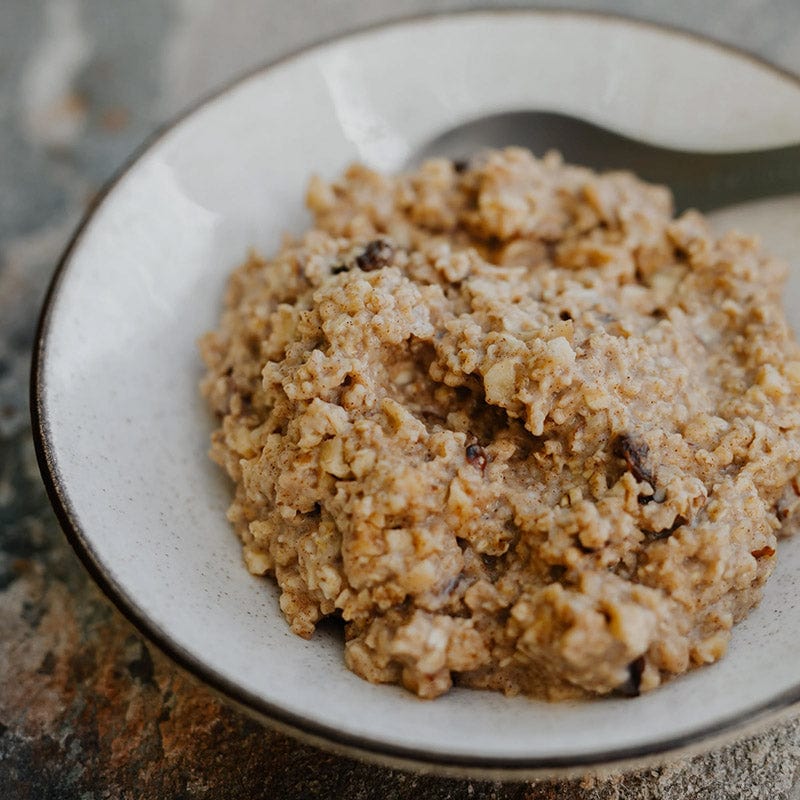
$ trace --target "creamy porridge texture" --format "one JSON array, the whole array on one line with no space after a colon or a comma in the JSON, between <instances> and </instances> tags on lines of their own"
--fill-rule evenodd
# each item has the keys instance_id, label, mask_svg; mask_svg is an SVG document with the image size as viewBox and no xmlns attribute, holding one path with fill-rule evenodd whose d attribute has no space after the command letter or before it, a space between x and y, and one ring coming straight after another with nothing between
<instances>
[{"instance_id":1,"label":"creamy porridge texture","mask_svg":"<svg viewBox=\"0 0 800 800\"><path fill-rule=\"evenodd\" d=\"M294 632L308 638L321 618L334 614L344 619L348 668L370 681L397 683L428 699L460 685L557 698L614 692L633 695L724 654L734 625L755 605L776 561L777 538L792 527L800 492L800 355L780 306L785 266L760 250L756 240L737 234L715 236L697 212L673 219L670 193L625 173L599 174L518 149L480 153L470 163L431 160L414 173L390 178L356 165L332 184L312 178L307 199L315 220L312 230L267 261L254 255L231 276L221 326L200 343L208 371L202 389L220 420L210 451L237 485L229 517L243 543L245 563L253 574L274 576L281 589L280 607Z\"/></svg>"}]
</instances>

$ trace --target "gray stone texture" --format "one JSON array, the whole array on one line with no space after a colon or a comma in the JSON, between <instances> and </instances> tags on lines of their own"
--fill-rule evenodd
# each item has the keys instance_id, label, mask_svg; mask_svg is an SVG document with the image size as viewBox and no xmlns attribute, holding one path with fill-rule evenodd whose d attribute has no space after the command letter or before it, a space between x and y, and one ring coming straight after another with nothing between
<instances>
[{"instance_id":1,"label":"gray stone texture","mask_svg":"<svg viewBox=\"0 0 800 800\"><path fill-rule=\"evenodd\" d=\"M383 20L420 13L500 4L451 0L272 0L0 0L0 798L248 798L498 798L520 800L596 798L800 798L800 721L795 719L706 754L646 770L573 780L503 784L419 775L391 770L328 754L263 727L228 707L148 645L99 592L69 548L48 505L35 462L28 423L27 380L36 315L61 249L100 187L155 127L240 71L330 35ZM574 0L568 3L551 0L546 6L614 12L685 28L735 44L800 75L800 2L796 0ZM505 6L537 5L512 1Z\"/></svg>"}]
</instances>

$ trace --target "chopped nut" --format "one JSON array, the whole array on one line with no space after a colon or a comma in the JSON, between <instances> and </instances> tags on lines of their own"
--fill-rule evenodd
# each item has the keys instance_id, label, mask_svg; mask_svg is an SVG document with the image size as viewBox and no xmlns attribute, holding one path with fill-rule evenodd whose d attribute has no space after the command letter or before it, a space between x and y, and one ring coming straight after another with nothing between
<instances>
[{"instance_id":1,"label":"chopped nut","mask_svg":"<svg viewBox=\"0 0 800 800\"><path fill-rule=\"evenodd\" d=\"M516 378L516 363L510 358L498 362L491 366L484 376L484 387L487 400L492 403L498 403L507 402L509 397L514 393Z\"/></svg>"},{"instance_id":2,"label":"chopped nut","mask_svg":"<svg viewBox=\"0 0 800 800\"><path fill-rule=\"evenodd\" d=\"M641 681L645 666L645 661L644 656L640 656L629 664L628 669L629 674L627 680L615 689L615 694L625 697L639 697Z\"/></svg>"},{"instance_id":3,"label":"chopped nut","mask_svg":"<svg viewBox=\"0 0 800 800\"><path fill-rule=\"evenodd\" d=\"M337 478L345 478L351 476L351 472L350 467L344 459L343 452L343 444L341 439L337 437L325 441L321 444L319 449L320 457L320 466L327 472Z\"/></svg>"}]
</instances>

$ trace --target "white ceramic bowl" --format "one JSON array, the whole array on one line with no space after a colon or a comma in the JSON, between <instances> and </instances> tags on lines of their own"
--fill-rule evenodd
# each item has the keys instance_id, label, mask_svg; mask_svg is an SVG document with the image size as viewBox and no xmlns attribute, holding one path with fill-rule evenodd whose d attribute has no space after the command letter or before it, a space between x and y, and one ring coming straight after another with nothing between
<instances>
[{"instance_id":1,"label":"white ceramic bowl","mask_svg":"<svg viewBox=\"0 0 800 800\"><path fill-rule=\"evenodd\" d=\"M729 654L720 664L698 670L638 699L553 704L459 689L431 703L395 687L369 685L345 669L340 640L322 630L309 642L292 635L279 611L273 584L247 575L225 515L231 489L206 456L211 421L196 386L202 371L195 339L217 322L226 276L252 246L271 254L284 230L300 232L308 222L301 200L311 171L332 177L354 159L388 171L398 169L420 145L459 122L502 110L545 109L566 111L652 142L709 150L772 146L800 140L800 82L746 56L690 36L626 20L571 13L516 11L433 17L392 24L315 47L245 77L161 133L126 169L78 231L57 273L44 309L34 368L34 425L43 475L70 540L111 598L159 647L222 694L268 720L314 739L397 763L515 775L629 761L699 745L764 719L800 700L800 596L793 576L800 568L800 541L781 544L779 565L760 607L735 630ZM800 198L785 198L728 211L725 219L760 232L800 268ZM787 296L791 317L800 322L800 282L795 271Z\"/></svg>"}]
</instances>

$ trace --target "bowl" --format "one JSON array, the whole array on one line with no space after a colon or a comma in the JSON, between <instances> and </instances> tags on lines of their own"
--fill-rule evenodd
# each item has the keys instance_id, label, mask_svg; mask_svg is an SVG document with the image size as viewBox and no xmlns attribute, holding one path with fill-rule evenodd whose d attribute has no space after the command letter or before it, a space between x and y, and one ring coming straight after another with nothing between
<instances>
[{"instance_id":1,"label":"bowl","mask_svg":"<svg viewBox=\"0 0 800 800\"><path fill-rule=\"evenodd\" d=\"M212 421L196 386L203 371L195 342L218 321L226 278L251 247L270 255L285 231L300 233L309 223L302 199L311 172L332 178L355 159L385 171L399 170L422 144L462 121L506 110L546 109L567 112L641 139L675 147L716 150L777 146L800 139L800 80L745 55L687 34L624 19L577 13L526 10L434 16L392 23L321 44L251 73L209 99L154 137L113 182L78 230L57 271L44 306L34 359L32 409L40 466L55 509L75 549L112 600L160 649L221 694L266 721L322 744L399 765L472 774L519 777L662 758L679 750L702 748L788 711L800 698L800 596L794 576L800 568L800 542L782 542L778 566L759 607L735 629L729 653L720 663L691 672L640 698L555 703L462 689L427 703L397 687L369 685L346 669L337 632L323 628L309 642L292 634L279 611L275 584L248 575L225 514L232 489L206 455ZM795 262L785 299L791 320L800 322L800 197L767 200L719 213L717 222L761 233L772 248Z\"/></svg>"}]
</instances>

